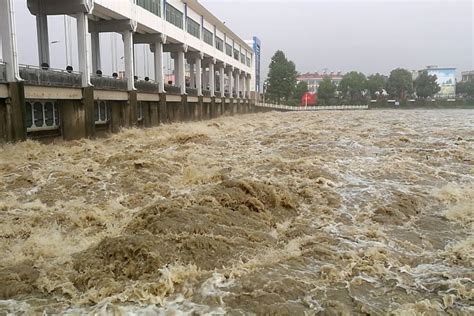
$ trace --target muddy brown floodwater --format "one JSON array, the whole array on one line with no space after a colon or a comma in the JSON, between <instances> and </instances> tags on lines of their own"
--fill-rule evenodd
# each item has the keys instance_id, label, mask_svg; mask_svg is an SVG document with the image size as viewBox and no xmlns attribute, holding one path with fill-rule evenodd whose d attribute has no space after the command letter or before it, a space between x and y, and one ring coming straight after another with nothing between
<instances>
[{"instance_id":1,"label":"muddy brown floodwater","mask_svg":"<svg viewBox=\"0 0 474 316\"><path fill-rule=\"evenodd\" d=\"M106 139L76 141L45 145L32 141L0 147L0 314L81 314L118 315L122 314L161 315L316 315L386 314L401 315L434 314L473 315L474 305L474 110L445 111L380 111L256 114L216 119L212 121L169 125L147 130L128 130Z\"/></svg>"}]
</instances>

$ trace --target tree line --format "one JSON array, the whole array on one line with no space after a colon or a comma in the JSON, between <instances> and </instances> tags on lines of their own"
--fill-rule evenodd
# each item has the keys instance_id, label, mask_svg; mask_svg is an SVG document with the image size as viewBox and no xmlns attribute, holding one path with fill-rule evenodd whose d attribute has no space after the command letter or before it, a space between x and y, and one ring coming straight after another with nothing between
<instances>
[{"instance_id":1,"label":"tree line","mask_svg":"<svg viewBox=\"0 0 474 316\"><path fill-rule=\"evenodd\" d=\"M410 98L426 99L435 96L441 89L435 75L431 75L426 71L419 73L418 77L414 80L411 72L405 69L400 68L393 70L388 77L378 73L367 77L361 72L353 71L345 74L338 86L327 76L319 83L318 92L318 104L327 104L340 102L344 103L349 102L353 104L366 103L369 98L379 100L388 97L403 100ZM277 51L272 58L269 68L268 78L265 82L266 96L269 101L277 103L283 103L291 105L298 105L302 97L309 90L306 82L297 80L298 73L294 62L288 59L282 51ZM474 79L470 82L457 84L457 93L469 97L474 97Z\"/></svg>"}]
</instances>

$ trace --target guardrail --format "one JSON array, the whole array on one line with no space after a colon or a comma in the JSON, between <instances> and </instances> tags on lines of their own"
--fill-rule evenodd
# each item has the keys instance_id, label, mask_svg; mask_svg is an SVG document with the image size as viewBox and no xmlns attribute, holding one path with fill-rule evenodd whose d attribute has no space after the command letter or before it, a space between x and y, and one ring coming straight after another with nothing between
<instances>
[{"instance_id":1,"label":"guardrail","mask_svg":"<svg viewBox=\"0 0 474 316\"><path fill-rule=\"evenodd\" d=\"M125 79L118 78L107 76L101 75L103 76L91 76L91 84L96 88L100 89L121 90L127 90L127 80Z\"/></svg>"},{"instance_id":2,"label":"guardrail","mask_svg":"<svg viewBox=\"0 0 474 316\"><path fill-rule=\"evenodd\" d=\"M169 85L165 85L165 90L167 93L181 95L181 87L177 86Z\"/></svg>"},{"instance_id":3,"label":"guardrail","mask_svg":"<svg viewBox=\"0 0 474 316\"><path fill-rule=\"evenodd\" d=\"M152 93L158 93L159 91L159 89L158 84L152 81L147 81L141 80L139 81L135 81L135 86L138 91Z\"/></svg>"},{"instance_id":4,"label":"guardrail","mask_svg":"<svg viewBox=\"0 0 474 316\"><path fill-rule=\"evenodd\" d=\"M186 89L186 93L190 96L198 96L198 90L194 88L191 88L187 87Z\"/></svg>"},{"instance_id":5,"label":"guardrail","mask_svg":"<svg viewBox=\"0 0 474 316\"><path fill-rule=\"evenodd\" d=\"M81 72L76 72L50 68L46 69L43 69L39 67L27 65L20 65L20 76L26 83L31 85L50 86L60 86L77 87L81 87Z\"/></svg>"},{"instance_id":6,"label":"guardrail","mask_svg":"<svg viewBox=\"0 0 474 316\"><path fill-rule=\"evenodd\" d=\"M289 111L312 111L335 110L368 110L370 106L366 105L345 105L323 106L318 106L300 107L296 107L283 105L279 105L263 103L257 103L256 106L264 107L282 110Z\"/></svg>"},{"instance_id":7,"label":"guardrail","mask_svg":"<svg viewBox=\"0 0 474 316\"><path fill-rule=\"evenodd\" d=\"M5 82L7 81L6 74L6 64L4 62L0 62L0 82Z\"/></svg>"}]
</instances>

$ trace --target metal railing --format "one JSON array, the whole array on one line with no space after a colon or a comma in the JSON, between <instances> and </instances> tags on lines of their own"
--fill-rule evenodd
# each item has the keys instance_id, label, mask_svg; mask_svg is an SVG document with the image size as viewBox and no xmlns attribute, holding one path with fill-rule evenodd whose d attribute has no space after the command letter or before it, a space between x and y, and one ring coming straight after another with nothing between
<instances>
[{"instance_id":1,"label":"metal railing","mask_svg":"<svg viewBox=\"0 0 474 316\"><path fill-rule=\"evenodd\" d=\"M6 70L6 64L4 62L0 62L0 82L5 82L7 81Z\"/></svg>"},{"instance_id":2,"label":"metal railing","mask_svg":"<svg viewBox=\"0 0 474 316\"><path fill-rule=\"evenodd\" d=\"M208 97L212 96L211 95L211 92L208 90L203 90L203 96Z\"/></svg>"},{"instance_id":3,"label":"metal railing","mask_svg":"<svg viewBox=\"0 0 474 316\"><path fill-rule=\"evenodd\" d=\"M368 110L370 106L366 105L343 105L323 106L316 106L300 107L302 106L296 107L283 105L279 105L264 103L257 103L256 106L276 109L288 111L312 111L335 110Z\"/></svg>"},{"instance_id":4,"label":"metal railing","mask_svg":"<svg viewBox=\"0 0 474 316\"><path fill-rule=\"evenodd\" d=\"M169 85L165 85L165 91L169 94L174 94L181 95L181 88L178 86Z\"/></svg>"},{"instance_id":5,"label":"metal railing","mask_svg":"<svg viewBox=\"0 0 474 316\"><path fill-rule=\"evenodd\" d=\"M91 83L94 87L99 89L116 90L127 90L127 79L117 78L109 76L105 76L101 75L103 76L91 76Z\"/></svg>"},{"instance_id":6,"label":"metal railing","mask_svg":"<svg viewBox=\"0 0 474 316\"><path fill-rule=\"evenodd\" d=\"M47 86L60 86L77 87L81 87L81 73L79 72L69 71L51 68L45 69L39 67L27 65L20 65L20 77L24 80L26 84L34 85Z\"/></svg>"},{"instance_id":7,"label":"metal railing","mask_svg":"<svg viewBox=\"0 0 474 316\"><path fill-rule=\"evenodd\" d=\"M198 96L198 90L194 88L187 87L186 89L186 93L190 96Z\"/></svg>"},{"instance_id":8,"label":"metal railing","mask_svg":"<svg viewBox=\"0 0 474 316\"><path fill-rule=\"evenodd\" d=\"M157 93L159 92L159 88L158 84L153 81L152 81L138 80L140 81L135 81L135 86L138 91L142 92L153 93Z\"/></svg>"}]
</instances>

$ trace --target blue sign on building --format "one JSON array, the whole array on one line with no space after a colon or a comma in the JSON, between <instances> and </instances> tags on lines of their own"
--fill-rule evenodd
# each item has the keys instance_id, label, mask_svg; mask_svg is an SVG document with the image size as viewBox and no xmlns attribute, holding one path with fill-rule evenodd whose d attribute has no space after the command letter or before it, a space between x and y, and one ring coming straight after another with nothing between
<instances>
[{"instance_id":1,"label":"blue sign on building","mask_svg":"<svg viewBox=\"0 0 474 316\"><path fill-rule=\"evenodd\" d=\"M255 58L255 70L256 88L255 86L256 92L261 92L261 42L258 38L254 36L253 39L253 47Z\"/></svg>"}]
</instances>

